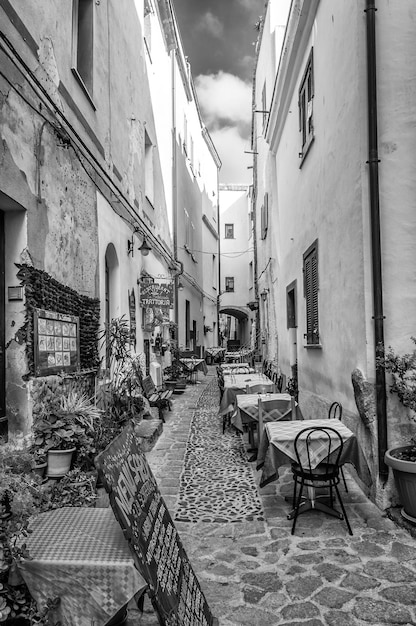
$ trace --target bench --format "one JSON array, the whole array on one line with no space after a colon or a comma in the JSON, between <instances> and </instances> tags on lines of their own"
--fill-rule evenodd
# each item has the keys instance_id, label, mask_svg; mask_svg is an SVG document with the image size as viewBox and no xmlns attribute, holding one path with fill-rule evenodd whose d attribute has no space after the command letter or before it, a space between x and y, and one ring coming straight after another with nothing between
<instances>
[{"instance_id":1,"label":"bench","mask_svg":"<svg viewBox=\"0 0 416 626\"><path fill-rule=\"evenodd\" d=\"M173 391L169 389L163 390L158 391L150 375L143 378L142 383L143 394L146 398L151 406L155 406L158 408L159 414L160 419L164 422L163 410L167 408L170 412L171 408L171 404L170 399L172 395Z\"/></svg>"}]
</instances>

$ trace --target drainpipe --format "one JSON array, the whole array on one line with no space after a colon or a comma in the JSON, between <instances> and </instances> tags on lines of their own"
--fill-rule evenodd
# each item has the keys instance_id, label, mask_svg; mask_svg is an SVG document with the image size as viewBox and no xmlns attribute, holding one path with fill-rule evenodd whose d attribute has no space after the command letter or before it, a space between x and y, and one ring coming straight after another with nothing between
<instances>
[{"instance_id":1,"label":"drainpipe","mask_svg":"<svg viewBox=\"0 0 416 626\"><path fill-rule=\"evenodd\" d=\"M384 326L382 280L382 268L381 249L378 162L377 103L376 45L375 18L376 7L375 0L366 0L367 44L368 131L369 145L368 163L369 169L369 179L372 257L373 296L375 357L384 357ZM376 359L376 396L377 416L379 477L384 485L388 477L388 468L384 461L384 455L387 448L387 425L385 369L378 364Z\"/></svg>"},{"instance_id":2,"label":"drainpipe","mask_svg":"<svg viewBox=\"0 0 416 626\"><path fill-rule=\"evenodd\" d=\"M171 57L171 73L172 91L171 96L172 100L171 104L172 110L172 217L173 245L174 259L178 262L177 229L177 214L178 210L177 191L177 160L176 137L176 88L175 65L175 51L173 48L170 53ZM177 274L174 278L174 320L177 325L175 335L177 342L177 346L179 346L179 305L178 301L179 293L178 287L179 281Z\"/></svg>"}]
</instances>

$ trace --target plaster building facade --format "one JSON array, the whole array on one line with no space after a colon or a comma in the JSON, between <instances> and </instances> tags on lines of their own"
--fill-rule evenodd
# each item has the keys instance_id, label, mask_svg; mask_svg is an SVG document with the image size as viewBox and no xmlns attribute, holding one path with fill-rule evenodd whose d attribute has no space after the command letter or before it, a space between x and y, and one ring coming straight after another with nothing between
<instances>
[{"instance_id":1,"label":"plaster building facade","mask_svg":"<svg viewBox=\"0 0 416 626\"><path fill-rule=\"evenodd\" d=\"M221 162L202 119L192 78L190 65L184 53L173 4L168 0L147 0L145 4L145 27L146 59L151 88L153 108L155 113L157 141L162 155L162 170L173 240L174 255L181 272L175 272L175 321L178 326L177 339L179 347L202 355L204 348L217 343L212 338L217 334L218 322L217 304L218 258L218 174Z\"/></svg>"},{"instance_id":2,"label":"plaster building facade","mask_svg":"<svg viewBox=\"0 0 416 626\"><path fill-rule=\"evenodd\" d=\"M221 322L220 329L224 342L236 342L239 346L253 347L256 334L256 314L255 299L253 229L251 215L251 188L247 185L227 184L220 184L220 250L221 254L220 277L220 303L219 310Z\"/></svg>"},{"instance_id":3,"label":"plaster building facade","mask_svg":"<svg viewBox=\"0 0 416 626\"><path fill-rule=\"evenodd\" d=\"M409 0L397 6L387 2L309 1L295 0L290 7L272 0L268 4L258 49L253 109L265 112L254 114L254 137L256 194L256 226L259 290L266 289L271 303L266 316L268 352L287 376L297 375L300 404L308 418L325 415L334 399L342 403L346 422L358 435L372 469L374 498L382 507L390 491L385 488L388 472L383 460L386 447L408 440L412 423L399 409L397 400L388 394L384 370L376 367L376 349L380 339L400 352L409 352L416 321L415 261L416 221L414 203L416 192L414 149L416 139L415 64L416 6ZM288 13L287 27L282 39L283 7Z\"/></svg>"},{"instance_id":4,"label":"plaster building facade","mask_svg":"<svg viewBox=\"0 0 416 626\"><path fill-rule=\"evenodd\" d=\"M42 1L22 4L13 0L0 0L1 97L0 102L1 161L0 184L0 418L11 439L29 434L31 422L31 388L35 379L61 372L94 371L106 353L105 340L100 346L96 336L111 319L124 317L130 325L130 348L142 356L147 369L154 355L155 336L168 340L176 306L181 310L185 306L175 300L175 276L182 272L198 285L189 318L201 320L202 275L190 272L188 256L180 261L173 212L174 186L193 187L186 204L198 207L198 237L195 248L202 251L202 205L209 216L211 231L215 231L215 211L208 210L206 198L212 198L216 208L218 160L213 145L205 138L189 81L186 103L195 110L193 119L199 130L198 156L201 175L198 182L189 174L190 166L183 155L176 178L172 178L172 134L177 137L172 118L162 119L161 108L154 107L155 82L163 92L165 75L148 77L147 15L151 9L161 32L165 4L126 0L115 3L75 0L69 3ZM166 49L165 33L159 32L159 44L168 64L176 53ZM165 297L162 309L151 305L143 297L150 288L151 299ZM170 150L167 157L159 137L170 135ZM212 309L207 306L207 318L215 317L215 292L209 291L214 301ZM163 132L156 127L164 123ZM210 161L205 170L207 153Z\"/></svg>"}]
</instances>

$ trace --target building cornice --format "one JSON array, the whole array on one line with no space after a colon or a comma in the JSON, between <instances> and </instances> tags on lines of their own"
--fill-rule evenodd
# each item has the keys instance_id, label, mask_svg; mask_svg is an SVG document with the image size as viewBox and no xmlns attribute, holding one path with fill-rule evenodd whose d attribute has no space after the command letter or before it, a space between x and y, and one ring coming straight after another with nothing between
<instances>
[{"instance_id":1,"label":"building cornice","mask_svg":"<svg viewBox=\"0 0 416 626\"><path fill-rule=\"evenodd\" d=\"M301 66L303 61L320 0L293 0L289 15L278 68L276 76L266 131L266 140L269 144L272 152L276 152L279 143L294 90L300 74Z\"/></svg>"}]
</instances>

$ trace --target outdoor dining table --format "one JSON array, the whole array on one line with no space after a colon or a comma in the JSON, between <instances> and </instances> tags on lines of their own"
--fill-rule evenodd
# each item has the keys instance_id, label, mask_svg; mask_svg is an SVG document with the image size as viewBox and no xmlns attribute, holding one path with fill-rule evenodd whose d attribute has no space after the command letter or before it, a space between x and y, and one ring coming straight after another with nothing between
<instances>
[{"instance_id":1,"label":"outdoor dining table","mask_svg":"<svg viewBox=\"0 0 416 626\"><path fill-rule=\"evenodd\" d=\"M299 432L308 427L329 427L334 429L341 435L343 443L343 450L339 461L340 465L351 463L355 468L359 477L368 488L372 484L372 480L369 468L361 448L355 435L348 427L339 420L317 419L313 420L297 420L285 422L270 422L265 424L260 443L257 456L257 469L262 471L260 482L261 488L278 478L278 468L297 461L294 445L295 438ZM313 467L317 467L326 455L327 448L323 439L318 435L311 440L311 457ZM301 512L314 508L325 510L325 505L316 501L314 497L310 497L302 506ZM302 438L299 439L301 460L307 460L306 444L302 447ZM337 450L333 449L332 455L337 455ZM293 516L292 511L288 517Z\"/></svg>"},{"instance_id":2,"label":"outdoor dining table","mask_svg":"<svg viewBox=\"0 0 416 626\"><path fill-rule=\"evenodd\" d=\"M202 371L206 376L208 372L208 368L204 359L195 358L181 358L180 361L188 370L192 375L192 381L195 382L197 381L197 372Z\"/></svg>"},{"instance_id":3,"label":"outdoor dining table","mask_svg":"<svg viewBox=\"0 0 416 626\"><path fill-rule=\"evenodd\" d=\"M259 373L254 373L250 374L224 374L224 392L220 402L219 415L222 415L234 411L235 399L238 394L246 393L247 389L256 385L267 385L270 389L270 391L274 391L274 384L265 374Z\"/></svg>"},{"instance_id":4,"label":"outdoor dining table","mask_svg":"<svg viewBox=\"0 0 416 626\"><path fill-rule=\"evenodd\" d=\"M274 404L279 410L280 415L276 418L279 422L282 419L290 419L292 412L292 395L285 393L272 393L238 394L236 397L235 410L231 417L231 424L238 430L243 432L243 424L253 421L258 422L259 415L258 404L259 399L264 400L271 400L278 401ZM302 420L302 415L299 407L296 403L295 409L296 413L296 419Z\"/></svg>"},{"instance_id":5,"label":"outdoor dining table","mask_svg":"<svg viewBox=\"0 0 416 626\"><path fill-rule=\"evenodd\" d=\"M31 520L30 527L31 532L25 540L30 557L19 563L19 569L33 597L40 607L44 607L48 598L60 598L60 602L54 614L63 626L103 626L138 593L143 593L147 586L146 582L136 568L127 542L111 508L66 507L42 513Z\"/></svg>"},{"instance_id":6,"label":"outdoor dining table","mask_svg":"<svg viewBox=\"0 0 416 626\"><path fill-rule=\"evenodd\" d=\"M223 374L231 374L241 369L246 369L249 371L245 373L255 373L256 370L250 366L248 362L243 362L241 363L230 363L224 364L221 366L223 371Z\"/></svg>"}]
</instances>

